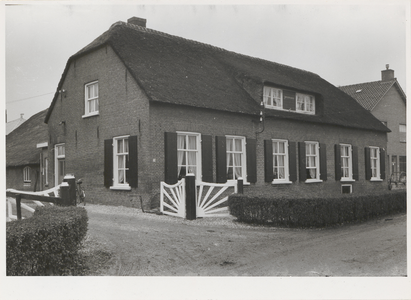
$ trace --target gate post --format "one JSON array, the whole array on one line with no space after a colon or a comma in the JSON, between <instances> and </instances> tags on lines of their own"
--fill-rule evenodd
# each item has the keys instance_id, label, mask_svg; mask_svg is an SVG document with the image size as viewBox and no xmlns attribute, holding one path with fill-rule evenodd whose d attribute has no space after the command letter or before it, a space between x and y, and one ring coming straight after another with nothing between
<instances>
[{"instance_id":1,"label":"gate post","mask_svg":"<svg viewBox=\"0 0 411 300\"><path fill-rule=\"evenodd\" d=\"M240 176L237 181L237 193L239 194L243 194L243 180Z\"/></svg>"},{"instance_id":2,"label":"gate post","mask_svg":"<svg viewBox=\"0 0 411 300\"><path fill-rule=\"evenodd\" d=\"M61 203L59 203L59 205L64 206L69 206L71 205L70 196L70 187L68 183L69 182L62 182L60 186L60 191Z\"/></svg>"},{"instance_id":3,"label":"gate post","mask_svg":"<svg viewBox=\"0 0 411 300\"><path fill-rule=\"evenodd\" d=\"M22 219L21 208L21 198L22 198L21 194L17 194L19 195L16 195L16 208L17 220L21 220ZM10 214L11 216L11 211Z\"/></svg>"},{"instance_id":4,"label":"gate post","mask_svg":"<svg viewBox=\"0 0 411 300\"><path fill-rule=\"evenodd\" d=\"M185 184L186 204L186 219L189 220L195 220L196 218L196 191L195 178L194 174L187 174L185 178Z\"/></svg>"},{"instance_id":5,"label":"gate post","mask_svg":"<svg viewBox=\"0 0 411 300\"><path fill-rule=\"evenodd\" d=\"M76 204L76 186L75 179L74 175L70 174L66 174L64 177L63 182L67 182L69 185L69 193L68 195L69 197L66 205L71 206L75 206Z\"/></svg>"}]
</instances>

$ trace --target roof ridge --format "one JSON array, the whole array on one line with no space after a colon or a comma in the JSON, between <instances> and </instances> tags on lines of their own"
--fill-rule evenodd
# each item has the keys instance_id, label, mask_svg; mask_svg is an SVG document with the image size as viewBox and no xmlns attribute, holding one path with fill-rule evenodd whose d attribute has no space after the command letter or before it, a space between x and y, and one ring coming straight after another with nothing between
<instances>
[{"instance_id":1,"label":"roof ridge","mask_svg":"<svg viewBox=\"0 0 411 300\"><path fill-rule=\"evenodd\" d=\"M122 21L117 21L111 25L110 29L116 26L124 26L133 29L145 32L159 35L164 37L182 40L183 41L187 41L197 45L216 50L223 52L227 52L236 55L250 58L259 61L268 62L279 66L298 71L311 74L320 77L318 74L305 70L279 63L260 58L247 55L228 50L220 47L214 46L213 45L201 42L170 34L149 28L129 23Z\"/></svg>"}]
</instances>

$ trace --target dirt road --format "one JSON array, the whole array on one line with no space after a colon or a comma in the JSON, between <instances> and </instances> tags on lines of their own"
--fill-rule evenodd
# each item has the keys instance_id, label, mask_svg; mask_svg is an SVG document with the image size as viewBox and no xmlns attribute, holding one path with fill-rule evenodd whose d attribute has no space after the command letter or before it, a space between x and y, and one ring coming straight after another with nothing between
<instances>
[{"instance_id":1,"label":"dirt road","mask_svg":"<svg viewBox=\"0 0 411 300\"><path fill-rule=\"evenodd\" d=\"M100 275L113 275L162 276L172 275L185 276L361 276L406 276L406 214L400 214L360 224L324 229L289 229L248 226L237 223L232 218L218 219L200 219L191 221L165 216L143 213L139 210L130 208L93 205L87 205L89 220L89 236L113 254L108 267L100 271Z\"/></svg>"}]
</instances>

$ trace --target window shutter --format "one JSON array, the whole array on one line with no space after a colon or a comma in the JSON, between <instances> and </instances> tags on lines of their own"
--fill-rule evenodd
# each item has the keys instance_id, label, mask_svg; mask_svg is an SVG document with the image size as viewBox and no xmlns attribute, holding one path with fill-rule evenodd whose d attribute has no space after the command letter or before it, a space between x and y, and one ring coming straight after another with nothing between
<instances>
[{"instance_id":1,"label":"window shutter","mask_svg":"<svg viewBox=\"0 0 411 300\"><path fill-rule=\"evenodd\" d=\"M137 136L131 136L128 138L129 148L129 163L128 170L126 173L126 177L129 184L131 188L137 188L138 184L138 153L137 144L138 140Z\"/></svg>"},{"instance_id":2,"label":"window shutter","mask_svg":"<svg viewBox=\"0 0 411 300\"><path fill-rule=\"evenodd\" d=\"M111 139L106 139L108 140L104 140L104 185L107 189L108 188L113 185L113 140Z\"/></svg>"},{"instance_id":3,"label":"window shutter","mask_svg":"<svg viewBox=\"0 0 411 300\"><path fill-rule=\"evenodd\" d=\"M359 180L358 160L358 147L354 146L352 146L352 163L353 179L355 180Z\"/></svg>"},{"instance_id":4,"label":"window shutter","mask_svg":"<svg viewBox=\"0 0 411 300\"><path fill-rule=\"evenodd\" d=\"M299 165L299 180L303 182L306 181L306 147L305 142L298 142L298 147Z\"/></svg>"},{"instance_id":5,"label":"window shutter","mask_svg":"<svg viewBox=\"0 0 411 300\"><path fill-rule=\"evenodd\" d=\"M289 157L289 180L293 182L295 182L297 179L297 172L296 153L296 143L294 142L289 142L289 147L288 151Z\"/></svg>"},{"instance_id":6,"label":"window shutter","mask_svg":"<svg viewBox=\"0 0 411 300\"><path fill-rule=\"evenodd\" d=\"M165 139L164 143L165 155L165 182L168 184L173 184L177 183L178 179L178 173L177 175L178 170L177 157L177 133L171 132L165 132Z\"/></svg>"},{"instance_id":7,"label":"window shutter","mask_svg":"<svg viewBox=\"0 0 411 300\"><path fill-rule=\"evenodd\" d=\"M385 161L386 151L382 148L380 148L380 178L384 180L385 178Z\"/></svg>"},{"instance_id":8,"label":"window shutter","mask_svg":"<svg viewBox=\"0 0 411 300\"><path fill-rule=\"evenodd\" d=\"M365 174L366 180L370 180L371 178L372 171L371 170L370 153L370 148L368 147L366 147L364 148L365 152Z\"/></svg>"},{"instance_id":9,"label":"window shutter","mask_svg":"<svg viewBox=\"0 0 411 300\"><path fill-rule=\"evenodd\" d=\"M246 142L246 154L247 174L247 179L246 177L247 182L251 183L255 183L257 180L256 159L256 139L248 139L247 137Z\"/></svg>"},{"instance_id":10,"label":"window shutter","mask_svg":"<svg viewBox=\"0 0 411 300\"><path fill-rule=\"evenodd\" d=\"M202 135L201 137L202 143L201 141L202 165L202 181L207 182L213 182L213 173L212 152L212 136L208 135Z\"/></svg>"},{"instance_id":11,"label":"window shutter","mask_svg":"<svg viewBox=\"0 0 411 300\"><path fill-rule=\"evenodd\" d=\"M328 180L327 179L327 163L326 148L326 144L320 143L319 145L320 149L319 153L320 157L320 179L324 181Z\"/></svg>"},{"instance_id":12,"label":"window shutter","mask_svg":"<svg viewBox=\"0 0 411 300\"><path fill-rule=\"evenodd\" d=\"M216 136L216 182L219 183L226 183L227 181L227 168L226 147L226 137L224 136Z\"/></svg>"},{"instance_id":13,"label":"window shutter","mask_svg":"<svg viewBox=\"0 0 411 300\"><path fill-rule=\"evenodd\" d=\"M270 140L264 140L264 152L265 164L264 162L265 168L265 182L272 182L273 180L273 154L272 141Z\"/></svg>"},{"instance_id":14,"label":"window shutter","mask_svg":"<svg viewBox=\"0 0 411 300\"><path fill-rule=\"evenodd\" d=\"M335 150L335 180L337 181L341 180L341 147L339 144L335 144L334 146Z\"/></svg>"}]
</instances>

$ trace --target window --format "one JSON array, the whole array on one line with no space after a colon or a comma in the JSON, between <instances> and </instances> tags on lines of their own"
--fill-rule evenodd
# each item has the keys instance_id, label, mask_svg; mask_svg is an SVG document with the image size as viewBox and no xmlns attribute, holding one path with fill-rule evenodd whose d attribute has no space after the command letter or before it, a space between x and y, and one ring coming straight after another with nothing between
<instances>
[{"instance_id":1,"label":"window","mask_svg":"<svg viewBox=\"0 0 411 300\"><path fill-rule=\"evenodd\" d=\"M342 185L341 188L341 192L344 194L351 194L352 192L352 186L350 183L349 185L345 184L346 185Z\"/></svg>"},{"instance_id":2,"label":"window","mask_svg":"<svg viewBox=\"0 0 411 300\"><path fill-rule=\"evenodd\" d=\"M315 100L313 96L304 94L297 93L296 96L296 111L310 114L314 114L315 112Z\"/></svg>"},{"instance_id":3,"label":"window","mask_svg":"<svg viewBox=\"0 0 411 300\"><path fill-rule=\"evenodd\" d=\"M379 148L377 147L370 147L370 156L371 174L371 180L374 179L380 179L380 169L379 152Z\"/></svg>"},{"instance_id":4,"label":"window","mask_svg":"<svg viewBox=\"0 0 411 300\"><path fill-rule=\"evenodd\" d=\"M387 124L387 122L386 121L382 121L382 124L387 127L388 127Z\"/></svg>"},{"instance_id":5,"label":"window","mask_svg":"<svg viewBox=\"0 0 411 300\"><path fill-rule=\"evenodd\" d=\"M23 179L24 185L30 185L31 183L31 178L30 174L31 172L31 168L27 166L23 169Z\"/></svg>"},{"instance_id":6,"label":"window","mask_svg":"<svg viewBox=\"0 0 411 300\"><path fill-rule=\"evenodd\" d=\"M305 146L306 152L306 174L307 182L312 181L316 181L320 180L319 157L319 146L318 142L306 142L306 148Z\"/></svg>"},{"instance_id":7,"label":"window","mask_svg":"<svg viewBox=\"0 0 411 300\"><path fill-rule=\"evenodd\" d=\"M98 88L98 81L96 81L85 85L85 113L84 117L88 116L97 115L98 115L99 111L99 102L98 93L99 95Z\"/></svg>"},{"instance_id":8,"label":"window","mask_svg":"<svg viewBox=\"0 0 411 300\"><path fill-rule=\"evenodd\" d=\"M272 140L273 156L273 183L290 183L289 178L289 171L288 144L288 140Z\"/></svg>"},{"instance_id":9,"label":"window","mask_svg":"<svg viewBox=\"0 0 411 300\"><path fill-rule=\"evenodd\" d=\"M129 149L128 136L126 137L120 137L114 138L113 149L113 156L114 160L113 163L114 173L113 171L114 179L114 186L123 186L128 187L128 180L127 175L129 168L128 169L129 163Z\"/></svg>"},{"instance_id":10,"label":"window","mask_svg":"<svg viewBox=\"0 0 411 300\"><path fill-rule=\"evenodd\" d=\"M341 179L342 181L347 180L352 180L353 178L352 157L352 149L351 145L347 145L344 144L340 145L341 163Z\"/></svg>"},{"instance_id":11,"label":"window","mask_svg":"<svg viewBox=\"0 0 411 300\"><path fill-rule=\"evenodd\" d=\"M397 171L397 157L396 155L392 155L391 160L391 164L392 166L391 171L392 173L396 173Z\"/></svg>"},{"instance_id":12,"label":"window","mask_svg":"<svg viewBox=\"0 0 411 300\"><path fill-rule=\"evenodd\" d=\"M55 154L55 185L57 185L64 181L63 180L65 175L65 144L57 144L59 145L55 145L55 150L54 148Z\"/></svg>"},{"instance_id":13,"label":"window","mask_svg":"<svg viewBox=\"0 0 411 300\"><path fill-rule=\"evenodd\" d=\"M45 179L45 185L48 185L48 158L44 158L43 174Z\"/></svg>"},{"instance_id":14,"label":"window","mask_svg":"<svg viewBox=\"0 0 411 300\"><path fill-rule=\"evenodd\" d=\"M188 174L194 174L198 180L201 180L201 164L200 157L201 159L200 148L200 134L195 133L191 133L177 132L177 172L179 180L184 177Z\"/></svg>"},{"instance_id":15,"label":"window","mask_svg":"<svg viewBox=\"0 0 411 300\"><path fill-rule=\"evenodd\" d=\"M226 136L226 149L227 171L227 180L234 180L240 178L242 178L245 183L247 179L245 169L246 162L245 159L245 137Z\"/></svg>"},{"instance_id":16,"label":"window","mask_svg":"<svg viewBox=\"0 0 411 300\"><path fill-rule=\"evenodd\" d=\"M399 156L399 162L400 172L406 172L406 156Z\"/></svg>"},{"instance_id":17,"label":"window","mask_svg":"<svg viewBox=\"0 0 411 300\"><path fill-rule=\"evenodd\" d=\"M282 109L283 107L283 94L281 89L274 88L270 87L264 87L264 103L266 107Z\"/></svg>"},{"instance_id":18,"label":"window","mask_svg":"<svg viewBox=\"0 0 411 300\"><path fill-rule=\"evenodd\" d=\"M399 124L399 132L404 133L406 133L406 125L404 124Z\"/></svg>"}]
</instances>

